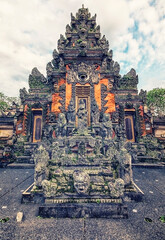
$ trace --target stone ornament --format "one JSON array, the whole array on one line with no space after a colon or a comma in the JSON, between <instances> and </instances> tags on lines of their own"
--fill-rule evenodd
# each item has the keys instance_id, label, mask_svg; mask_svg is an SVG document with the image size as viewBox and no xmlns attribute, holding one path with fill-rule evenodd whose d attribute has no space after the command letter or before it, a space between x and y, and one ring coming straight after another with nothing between
<instances>
[{"instance_id":1,"label":"stone ornament","mask_svg":"<svg viewBox=\"0 0 165 240\"><path fill-rule=\"evenodd\" d=\"M110 182L109 181L108 186L110 190L110 194L112 197L116 197L117 198L123 196L124 192L124 183L123 179L119 178L117 178L114 183L112 182Z\"/></svg>"},{"instance_id":2,"label":"stone ornament","mask_svg":"<svg viewBox=\"0 0 165 240\"><path fill-rule=\"evenodd\" d=\"M112 123L110 119L110 115L108 114L104 114L103 117L102 125L102 129L103 137L108 138L106 139L111 139L112 137L113 130L112 125Z\"/></svg>"},{"instance_id":3,"label":"stone ornament","mask_svg":"<svg viewBox=\"0 0 165 240\"><path fill-rule=\"evenodd\" d=\"M56 182L52 182L47 180L43 180L42 183L42 188L44 193L46 197L51 197L55 196L55 195L57 191L57 183Z\"/></svg>"},{"instance_id":4,"label":"stone ornament","mask_svg":"<svg viewBox=\"0 0 165 240\"><path fill-rule=\"evenodd\" d=\"M67 122L65 116L65 114L64 113L60 113L58 117L57 125L56 130L56 136L58 137L62 136L62 137L66 135L66 126Z\"/></svg>"},{"instance_id":5,"label":"stone ornament","mask_svg":"<svg viewBox=\"0 0 165 240\"><path fill-rule=\"evenodd\" d=\"M99 81L99 73L96 65L89 65L85 63L82 62L78 65L74 65L68 70L67 71L67 79L68 83L72 83L77 82L81 84L92 83L93 83L97 84Z\"/></svg>"},{"instance_id":6,"label":"stone ornament","mask_svg":"<svg viewBox=\"0 0 165 240\"><path fill-rule=\"evenodd\" d=\"M83 194L87 193L88 187L89 189L90 182L90 178L88 174L80 170L76 170L75 172L74 170L73 176L74 182L74 186L78 194Z\"/></svg>"},{"instance_id":7,"label":"stone ornament","mask_svg":"<svg viewBox=\"0 0 165 240\"><path fill-rule=\"evenodd\" d=\"M35 164L35 169L34 180L35 186L40 187L41 187L41 185L42 181L48 177L49 171L47 167L49 159L49 155L45 148L44 148L41 144L35 153L34 153L33 157Z\"/></svg>"}]
</instances>

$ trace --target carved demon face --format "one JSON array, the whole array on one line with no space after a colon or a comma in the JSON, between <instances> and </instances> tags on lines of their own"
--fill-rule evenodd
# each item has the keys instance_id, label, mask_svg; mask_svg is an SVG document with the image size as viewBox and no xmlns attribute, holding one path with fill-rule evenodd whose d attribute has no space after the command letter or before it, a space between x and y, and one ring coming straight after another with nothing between
<instances>
[{"instance_id":1,"label":"carved demon face","mask_svg":"<svg viewBox=\"0 0 165 240\"><path fill-rule=\"evenodd\" d=\"M73 176L74 182L74 186L78 194L85 194L87 192L90 182L90 178L88 174L82 171L76 170L75 172L74 170Z\"/></svg>"}]
</instances>

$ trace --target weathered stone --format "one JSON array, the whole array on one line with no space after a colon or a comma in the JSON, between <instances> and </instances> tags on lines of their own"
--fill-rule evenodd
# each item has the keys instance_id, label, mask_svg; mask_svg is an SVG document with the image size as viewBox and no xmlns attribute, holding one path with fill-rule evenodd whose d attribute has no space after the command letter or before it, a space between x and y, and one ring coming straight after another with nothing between
<instances>
[{"instance_id":1,"label":"weathered stone","mask_svg":"<svg viewBox=\"0 0 165 240\"><path fill-rule=\"evenodd\" d=\"M16 217L16 221L19 223L21 223L23 219L23 212L18 212Z\"/></svg>"}]
</instances>

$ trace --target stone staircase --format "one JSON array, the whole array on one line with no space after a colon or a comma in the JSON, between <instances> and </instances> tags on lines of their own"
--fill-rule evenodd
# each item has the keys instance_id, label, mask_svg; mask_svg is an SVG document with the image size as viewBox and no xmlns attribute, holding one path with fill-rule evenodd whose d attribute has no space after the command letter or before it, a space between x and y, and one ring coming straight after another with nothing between
<instances>
[{"instance_id":1,"label":"stone staircase","mask_svg":"<svg viewBox=\"0 0 165 240\"><path fill-rule=\"evenodd\" d=\"M14 162L19 163L23 163L34 164L34 162L35 161L31 160L31 156L34 150L37 148L38 144L39 143L25 143L24 146L24 155L20 156L18 156L16 157L16 161Z\"/></svg>"}]
</instances>

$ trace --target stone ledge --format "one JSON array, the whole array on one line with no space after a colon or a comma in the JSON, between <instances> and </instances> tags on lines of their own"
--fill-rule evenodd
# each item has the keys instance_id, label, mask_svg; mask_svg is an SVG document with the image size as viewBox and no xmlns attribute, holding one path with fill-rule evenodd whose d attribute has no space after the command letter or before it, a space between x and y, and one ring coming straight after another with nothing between
<instances>
[{"instance_id":1,"label":"stone ledge","mask_svg":"<svg viewBox=\"0 0 165 240\"><path fill-rule=\"evenodd\" d=\"M114 204L116 203L106 204L98 203L71 204L67 203L69 204L64 204L44 205L39 207L39 216L46 218L54 217L55 218L85 218L83 217L92 218L128 218L127 206L122 204Z\"/></svg>"}]
</instances>

